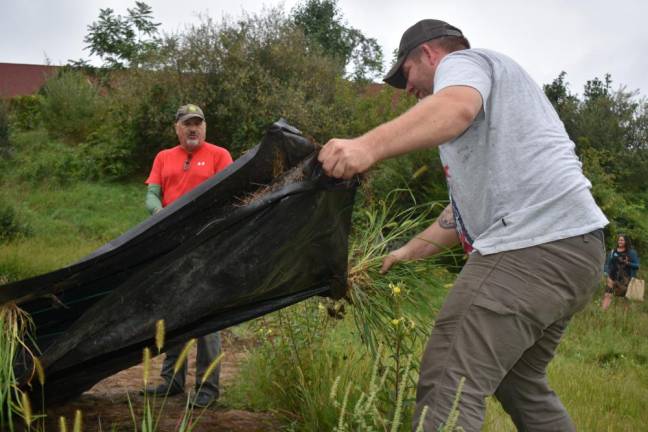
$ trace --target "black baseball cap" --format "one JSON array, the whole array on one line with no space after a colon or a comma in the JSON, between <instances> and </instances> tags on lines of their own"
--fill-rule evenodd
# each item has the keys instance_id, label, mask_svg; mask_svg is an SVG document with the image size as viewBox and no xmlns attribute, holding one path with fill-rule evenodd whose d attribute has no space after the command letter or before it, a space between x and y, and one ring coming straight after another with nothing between
<instances>
[{"instance_id":1,"label":"black baseball cap","mask_svg":"<svg viewBox=\"0 0 648 432\"><path fill-rule=\"evenodd\" d=\"M397 60L383 80L388 84L394 87L402 89L406 88L406 80L402 72L402 65L412 50L427 41L446 36L452 36L463 37L461 30L441 20L430 19L426 19L418 22L406 30L401 39L397 56Z\"/></svg>"}]
</instances>

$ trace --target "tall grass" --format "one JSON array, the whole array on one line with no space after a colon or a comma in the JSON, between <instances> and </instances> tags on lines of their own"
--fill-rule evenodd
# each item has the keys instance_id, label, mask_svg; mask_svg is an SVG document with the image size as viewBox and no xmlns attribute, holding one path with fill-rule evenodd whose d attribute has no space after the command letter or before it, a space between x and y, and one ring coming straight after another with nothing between
<instances>
[{"instance_id":1,"label":"tall grass","mask_svg":"<svg viewBox=\"0 0 648 432\"><path fill-rule=\"evenodd\" d=\"M15 305L9 304L0 307L0 430L14 431L14 418L17 414L22 416L28 427L32 419L30 403L25 393L18 388L14 367L23 350L29 354L29 349L24 343L32 324L28 315Z\"/></svg>"}]
</instances>

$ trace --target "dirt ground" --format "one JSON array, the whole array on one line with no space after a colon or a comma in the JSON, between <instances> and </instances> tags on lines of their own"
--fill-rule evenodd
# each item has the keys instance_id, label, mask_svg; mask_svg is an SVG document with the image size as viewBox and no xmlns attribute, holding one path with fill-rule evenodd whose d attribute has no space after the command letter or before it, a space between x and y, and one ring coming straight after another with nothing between
<instances>
[{"instance_id":1,"label":"dirt ground","mask_svg":"<svg viewBox=\"0 0 648 432\"><path fill-rule=\"evenodd\" d=\"M82 410L84 432L134 431L141 429L141 413L145 399L139 394L142 384L143 365L138 365L103 380L81 396L64 405L48 409L47 431L59 431L58 420L60 416L65 416L70 431L76 409ZM226 404L218 402L204 411L197 410L193 418L200 417L193 432L251 432L274 431L279 429L279 423L270 413L252 412L228 408ZM222 334L224 356L221 365L221 398L226 400L227 387L236 379L242 379L239 375L239 365L244 358L244 341L238 340L225 330ZM167 398L157 431L164 432L176 431L184 413L188 393ZM151 372L152 386L156 386L161 380L159 373L164 355L153 358ZM192 390L195 379L195 347L189 358L189 369L186 386L186 391ZM131 399L136 416L137 428L135 428L127 397ZM156 401L158 407L162 401Z\"/></svg>"}]
</instances>

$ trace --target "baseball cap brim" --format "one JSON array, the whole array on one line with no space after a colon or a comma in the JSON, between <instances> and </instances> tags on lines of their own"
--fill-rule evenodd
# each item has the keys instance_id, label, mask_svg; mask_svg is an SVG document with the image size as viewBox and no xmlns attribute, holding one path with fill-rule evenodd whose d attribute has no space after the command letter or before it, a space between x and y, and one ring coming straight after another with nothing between
<instances>
[{"instance_id":1,"label":"baseball cap brim","mask_svg":"<svg viewBox=\"0 0 648 432\"><path fill-rule=\"evenodd\" d=\"M199 118L204 121L205 120L203 116L199 113L188 113L178 118L177 122L184 122L192 118Z\"/></svg>"},{"instance_id":2,"label":"baseball cap brim","mask_svg":"<svg viewBox=\"0 0 648 432\"><path fill-rule=\"evenodd\" d=\"M383 81L392 86L396 88L402 89L406 89L407 81L402 70L402 66L404 62L408 55L404 55L398 59L387 74L383 79Z\"/></svg>"}]
</instances>

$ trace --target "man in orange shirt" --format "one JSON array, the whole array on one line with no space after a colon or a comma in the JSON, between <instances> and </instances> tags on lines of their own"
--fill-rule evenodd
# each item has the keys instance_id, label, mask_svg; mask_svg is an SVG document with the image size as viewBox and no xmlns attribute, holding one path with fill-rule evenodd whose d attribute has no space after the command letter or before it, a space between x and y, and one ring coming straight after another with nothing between
<instances>
[{"instance_id":1,"label":"man in orange shirt","mask_svg":"<svg viewBox=\"0 0 648 432\"><path fill-rule=\"evenodd\" d=\"M203 112L197 105L189 104L179 107L175 119L175 129L180 145L159 152L155 158L151 172L146 182L148 186L146 198L146 207L153 215L233 162L228 150L206 142L206 125ZM201 386L199 385L208 366L220 353L220 337L218 332L198 338L197 347L196 370L196 395L192 405L199 407L206 407L219 397L219 380L220 366ZM187 369L186 363L177 374L173 373L174 365L183 347L180 345L167 350L161 373L164 382L156 388L147 389L147 393L165 396L183 393Z\"/></svg>"}]
</instances>

